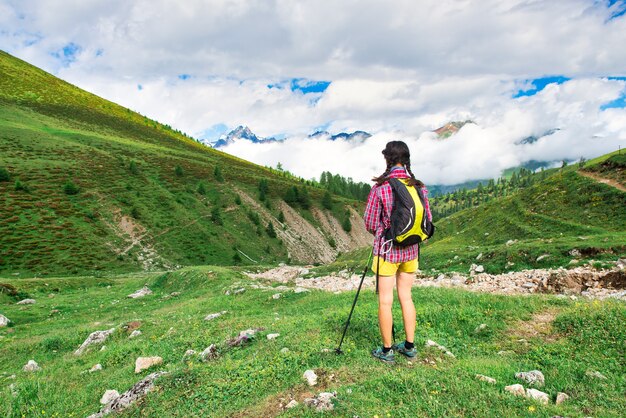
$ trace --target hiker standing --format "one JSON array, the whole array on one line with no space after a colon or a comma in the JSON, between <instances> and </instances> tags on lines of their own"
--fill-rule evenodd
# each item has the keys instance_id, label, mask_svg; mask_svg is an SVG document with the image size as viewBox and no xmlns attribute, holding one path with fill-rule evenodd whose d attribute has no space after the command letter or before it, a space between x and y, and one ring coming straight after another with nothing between
<instances>
[{"instance_id":1,"label":"hiker standing","mask_svg":"<svg viewBox=\"0 0 626 418\"><path fill-rule=\"evenodd\" d=\"M386 162L386 170L382 175L373 179L376 184L372 188L368 197L364 218L366 228L374 237L372 269L377 276L377 288L379 305L378 314L380 330L383 344L371 352L373 356L385 362L395 362L394 350L408 357L415 357L414 337L416 324L416 314L411 292L418 264L419 250L419 242L431 236L434 231L432 225L432 217L427 197L427 189L421 181L417 180L411 170L409 148L403 141L390 141L382 152ZM394 280L397 285L398 298L401 305L404 326L406 337L404 342L393 344L392 337L392 328L393 324L392 311ZM396 214L398 204L393 199L406 202L409 195L413 196L415 210L409 210L401 215ZM401 231L397 231L398 216L405 216L402 222ZM407 217L413 216L415 224L407 225ZM405 231L405 236L393 235ZM414 212L418 212L416 221ZM423 229L429 229L426 234ZM407 241L401 241L408 236ZM406 232L407 228L412 231Z\"/></svg>"}]
</instances>

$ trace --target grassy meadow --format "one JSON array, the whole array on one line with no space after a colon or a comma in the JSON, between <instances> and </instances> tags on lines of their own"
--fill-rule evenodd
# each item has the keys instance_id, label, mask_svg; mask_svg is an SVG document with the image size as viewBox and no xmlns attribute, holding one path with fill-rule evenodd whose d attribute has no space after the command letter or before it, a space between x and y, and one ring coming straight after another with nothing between
<instances>
[{"instance_id":1,"label":"grassy meadow","mask_svg":"<svg viewBox=\"0 0 626 418\"><path fill-rule=\"evenodd\" d=\"M86 416L99 410L98 401L106 389L126 390L153 370L165 370L170 373L158 379L155 392L118 416L259 416L320 416L302 403L303 398L322 391L336 391L335 410L327 416L394 417L433 416L578 416L617 417L626 409L624 370L626 305L613 301L598 302L541 295L515 297L468 293L460 290L416 288L418 358L411 362L399 357L394 366L374 361L368 352L379 342L374 292L366 290L360 298L341 356L333 353L355 293L333 294L317 291L303 293L283 292L281 299L272 299L273 290L252 289L250 280L234 269L211 266L189 268L173 273L153 273L91 277L32 279L2 279L3 283L15 285L21 292L19 298L0 293L2 312L14 322L7 328L0 328L0 415L9 417L32 416ZM547 406L503 392L503 386L517 383L514 372L539 369L547 376L545 390L553 399ZM79 357L72 354L92 331L117 328L100 352L98 346ZM189 348L199 352L216 342L220 357L207 363L182 357ZM249 328L263 328L251 342L241 347L227 348L224 341ZM164 364L135 375L134 360L139 356L162 356ZM421 348L427 338L444 345L457 357L453 359L436 350ZM308 387L301 376L306 369L314 369L320 378L317 387ZM146 283L155 293L138 300L125 297ZM138 320L142 335L131 340L122 325ZM31 374L20 370L29 359L35 359L43 369ZM572 398L557 407L553 402L557 392L567 392ZM37 299L37 304L22 306L13 303L25 295ZM497 379L495 386L475 379L477 373ZM228 313L212 321L204 321L205 315L224 310ZM292 410L280 407L293 398L301 404ZM225 295L227 290L240 287L248 289L243 294ZM607 380L588 377L586 371L600 371ZM99 362L104 370L81 374ZM399 306L394 306L394 316L401 332ZM275 341L264 338L267 333L281 333ZM488 324L485 332L474 331L481 323ZM14 382L15 397L8 388Z\"/></svg>"}]
</instances>

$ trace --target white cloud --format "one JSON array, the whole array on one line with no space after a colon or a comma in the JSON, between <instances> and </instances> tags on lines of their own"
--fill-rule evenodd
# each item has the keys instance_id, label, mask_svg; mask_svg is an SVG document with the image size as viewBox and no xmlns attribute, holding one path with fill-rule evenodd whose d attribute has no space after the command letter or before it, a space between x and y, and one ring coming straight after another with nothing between
<instances>
[{"instance_id":1,"label":"white cloud","mask_svg":"<svg viewBox=\"0 0 626 418\"><path fill-rule=\"evenodd\" d=\"M626 76L626 16L610 20L616 6L585 0L516 0L342 1L186 0L182 3L165 0L0 0L0 48L97 94L197 136L213 126L246 124L260 136L287 134L294 137L280 145L235 146L229 151L257 162L274 165L280 160L286 168L308 178L328 169L365 181L382 170L380 151L388 139L406 139L421 154L418 172L429 183L451 183L468 179L497 176L503 168L532 159L560 159L594 155L624 144L626 117L624 109L599 110L600 106L624 93L624 82L599 79L609 75ZM354 145L302 138L322 125L332 132L364 130L377 134L365 143ZM523 80L561 73L573 80L560 85L550 85L537 95L512 99L513 92L525 87ZM292 77L332 81L324 94L308 95L287 88L267 88ZM478 125L465 127L453 140L439 142L426 132L452 120L474 119ZM523 148L513 144L524 136L539 135L552 128L562 129L550 137ZM69 59L54 57L70 42L81 48ZM192 76L186 80L177 79L182 73Z\"/></svg>"}]
</instances>

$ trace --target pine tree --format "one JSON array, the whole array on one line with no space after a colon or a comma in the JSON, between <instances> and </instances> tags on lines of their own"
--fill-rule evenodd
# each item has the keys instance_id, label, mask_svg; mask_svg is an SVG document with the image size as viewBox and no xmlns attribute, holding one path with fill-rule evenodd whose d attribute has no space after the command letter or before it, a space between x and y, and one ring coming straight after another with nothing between
<instances>
[{"instance_id":1,"label":"pine tree","mask_svg":"<svg viewBox=\"0 0 626 418\"><path fill-rule=\"evenodd\" d=\"M272 222L270 221L268 224L266 231L269 237L272 238L276 238L277 236Z\"/></svg>"},{"instance_id":2,"label":"pine tree","mask_svg":"<svg viewBox=\"0 0 626 418\"><path fill-rule=\"evenodd\" d=\"M326 191L323 196L322 201L322 205L324 208L328 210L332 210L333 205L332 198L330 192Z\"/></svg>"}]
</instances>

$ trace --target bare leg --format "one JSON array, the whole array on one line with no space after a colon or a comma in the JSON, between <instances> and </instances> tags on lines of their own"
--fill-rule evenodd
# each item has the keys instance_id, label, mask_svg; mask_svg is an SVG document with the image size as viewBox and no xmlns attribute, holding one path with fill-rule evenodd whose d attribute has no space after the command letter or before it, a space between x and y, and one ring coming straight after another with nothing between
<instances>
[{"instance_id":1,"label":"bare leg","mask_svg":"<svg viewBox=\"0 0 626 418\"><path fill-rule=\"evenodd\" d=\"M379 276L379 292L378 296L379 304L379 308L378 313L380 330L384 347L391 347L392 343L392 325L393 321L392 312L394 277L392 276Z\"/></svg>"},{"instance_id":2,"label":"bare leg","mask_svg":"<svg viewBox=\"0 0 626 418\"><path fill-rule=\"evenodd\" d=\"M416 313L412 297L411 291L414 279L415 279L415 273L411 273L397 272L397 288L398 296L401 306L405 331L406 333L406 341L410 342L414 342L414 338L416 323Z\"/></svg>"}]
</instances>

